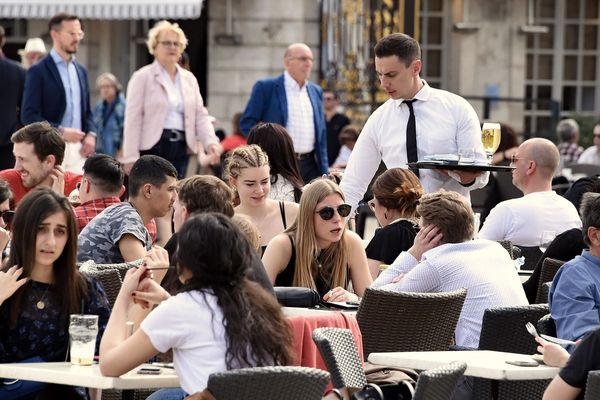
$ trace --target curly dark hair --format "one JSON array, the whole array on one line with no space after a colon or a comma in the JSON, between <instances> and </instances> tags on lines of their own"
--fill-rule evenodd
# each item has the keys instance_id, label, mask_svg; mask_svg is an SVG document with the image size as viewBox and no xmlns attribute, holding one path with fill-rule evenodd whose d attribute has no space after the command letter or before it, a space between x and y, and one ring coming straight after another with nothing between
<instances>
[{"instance_id":1,"label":"curly dark hair","mask_svg":"<svg viewBox=\"0 0 600 400\"><path fill-rule=\"evenodd\" d=\"M178 250L176 256L178 271L188 270L192 276L184 284L180 291L199 291L204 296L212 293L217 299L217 303L222 311L227 339L226 364L228 369L257 366L282 365L290 364L293 359L291 335L290 329L275 298L259 285L247 278L253 248L249 241L228 217L222 214L211 212L194 216L186 220L178 234Z\"/></svg>"}]
</instances>

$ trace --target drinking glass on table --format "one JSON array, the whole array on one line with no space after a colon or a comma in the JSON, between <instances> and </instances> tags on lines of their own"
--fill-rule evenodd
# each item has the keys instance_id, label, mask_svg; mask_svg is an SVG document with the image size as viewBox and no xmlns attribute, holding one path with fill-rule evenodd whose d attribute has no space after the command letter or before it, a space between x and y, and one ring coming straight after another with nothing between
<instances>
[{"instance_id":1,"label":"drinking glass on table","mask_svg":"<svg viewBox=\"0 0 600 400\"><path fill-rule=\"evenodd\" d=\"M552 241L553 241L556 236L556 232L554 231L543 231L540 240L540 245L539 247L542 252L545 252Z\"/></svg>"},{"instance_id":2,"label":"drinking glass on table","mask_svg":"<svg viewBox=\"0 0 600 400\"><path fill-rule=\"evenodd\" d=\"M70 339L70 354L71 364L78 365L92 365L95 351L96 338L98 333L98 315L72 314L70 317L69 331Z\"/></svg>"},{"instance_id":3,"label":"drinking glass on table","mask_svg":"<svg viewBox=\"0 0 600 400\"><path fill-rule=\"evenodd\" d=\"M487 122L483 124L482 131L482 144L488 160L490 164L494 153L495 153L499 146L501 138L501 128L499 123Z\"/></svg>"}]
</instances>

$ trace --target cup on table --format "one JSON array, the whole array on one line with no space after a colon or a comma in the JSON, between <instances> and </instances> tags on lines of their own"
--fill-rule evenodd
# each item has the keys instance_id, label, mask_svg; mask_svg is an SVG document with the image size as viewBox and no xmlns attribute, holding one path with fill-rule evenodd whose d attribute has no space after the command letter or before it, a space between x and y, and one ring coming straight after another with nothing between
<instances>
[{"instance_id":1,"label":"cup on table","mask_svg":"<svg viewBox=\"0 0 600 400\"><path fill-rule=\"evenodd\" d=\"M92 365L94 357L96 340L98 332L98 315L72 314L70 317L69 331L70 339L70 354L71 364L76 365Z\"/></svg>"},{"instance_id":2,"label":"cup on table","mask_svg":"<svg viewBox=\"0 0 600 400\"><path fill-rule=\"evenodd\" d=\"M459 160L460 163L474 163L475 159L475 152L473 147L461 147L463 148L459 148L458 152Z\"/></svg>"}]
</instances>

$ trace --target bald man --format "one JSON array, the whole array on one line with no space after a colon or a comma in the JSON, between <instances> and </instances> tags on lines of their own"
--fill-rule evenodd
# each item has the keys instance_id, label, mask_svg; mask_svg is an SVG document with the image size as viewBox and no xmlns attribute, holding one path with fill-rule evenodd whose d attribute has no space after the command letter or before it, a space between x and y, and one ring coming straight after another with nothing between
<instances>
[{"instance_id":1,"label":"bald man","mask_svg":"<svg viewBox=\"0 0 600 400\"><path fill-rule=\"evenodd\" d=\"M551 181L560 159L558 149L551 141L541 138L534 138L526 141L521 144L512 159L511 165L515 167L513 171L513 183L525 196L509 200L500 203L492 209L479 233L479 238L494 240L510 240L514 245L523 246L540 246L542 233L546 231L550 231L557 235L571 228L581 228L582 224L579 216L573 204L553 191Z\"/></svg>"},{"instance_id":2,"label":"bald man","mask_svg":"<svg viewBox=\"0 0 600 400\"><path fill-rule=\"evenodd\" d=\"M323 107L323 94L321 88L308 80L311 72L314 60L311 49L304 43L296 43L288 46L283 57L284 73L276 77L259 80L254 86L243 116L240 122L242 133L247 136L251 128L259 122L270 122L277 123L285 127L292 140L296 157L302 177L306 183L319 176L328 172L328 165L326 123Z\"/></svg>"}]
</instances>

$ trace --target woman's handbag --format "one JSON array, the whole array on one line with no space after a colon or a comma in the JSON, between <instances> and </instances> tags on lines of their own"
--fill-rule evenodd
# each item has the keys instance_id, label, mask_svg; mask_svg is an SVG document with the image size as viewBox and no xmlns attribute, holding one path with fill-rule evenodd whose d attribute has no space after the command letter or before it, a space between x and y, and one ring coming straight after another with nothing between
<instances>
[{"instance_id":1,"label":"woman's handbag","mask_svg":"<svg viewBox=\"0 0 600 400\"><path fill-rule=\"evenodd\" d=\"M352 394L351 400L408 400L412 399L413 393L414 391L411 385L406 381L402 381L396 384L391 384L379 385L372 383L367 384L364 388Z\"/></svg>"},{"instance_id":2,"label":"woman's handbag","mask_svg":"<svg viewBox=\"0 0 600 400\"><path fill-rule=\"evenodd\" d=\"M289 307L294 307L309 308L321 304L321 298L318 292L314 289L301 287L273 287L278 301L282 306Z\"/></svg>"}]
</instances>

